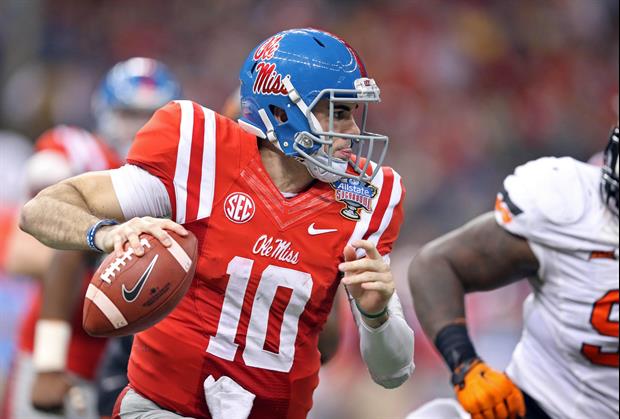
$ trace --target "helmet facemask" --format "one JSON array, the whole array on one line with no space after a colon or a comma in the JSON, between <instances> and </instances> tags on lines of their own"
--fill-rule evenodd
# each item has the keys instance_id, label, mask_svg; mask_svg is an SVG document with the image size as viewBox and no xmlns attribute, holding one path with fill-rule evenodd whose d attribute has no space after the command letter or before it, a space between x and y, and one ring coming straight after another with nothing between
<instances>
[{"instance_id":1,"label":"helmet facemask","mask_svg":"<svg viewBox=\"0 0 620 419\"><path fill-rule=\"evenodd\" d=\"M355 89L323 89L308 106L297 93L290 80L286 79L283 83L287 90L290 99L299 109L307 120L310 129L298 132L294 137L293 148L313 176L322 181L331 183L343 178L352 178L367 182L372 181L383 161L386 153L389 140L387 136L369 132L366 128L369 104L380 102L380 91L373 79L362 78L355 80ZM338 104L353 104L361 106L361 121L359 134L344 133L335 131L335 123L334 116ZM329 105L329 119L327 130L323 129L313 112L318 103L324 99L328 100ZM346 160L335 157L335 138L350 140L353 158ZM354 173L348 173L348 164L354 169ZM371 167L371 160L377 164ZM372 159L376 153L378 158Z\"/></svg>"},{"instance_id":2,"label":"helmet facemask","mask_svg":"<svg viewBox=\"0 0 620 419\"><path fill-rule=\"evenodd\" d=\"M602 198L612 212L617 216L620 214L619 207L619 195L620 191L619 172L619 128L615 127L610 134L609 142L604 152L604 165L602 170L601 189Z\"/></svg>"}]
</instances>

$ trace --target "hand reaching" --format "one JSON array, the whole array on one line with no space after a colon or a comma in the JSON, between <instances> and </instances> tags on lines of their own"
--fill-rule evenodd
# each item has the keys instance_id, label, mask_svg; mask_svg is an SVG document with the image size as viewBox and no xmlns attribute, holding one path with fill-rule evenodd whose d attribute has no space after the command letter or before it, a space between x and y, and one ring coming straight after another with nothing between
<instances>
[{"instance_id":1,"label":"hand reaching","mask_svg":"<svg viewBox=\"0 0 620 419\"><path fill-rule=\"evenodd\" d=\"M352 243L352 246L346 246L344 250L344 262L339 265L339 269L345 274L342 282L346 285L349 292L356 302L359 309L366 313L374 314L382 312L387 306L395 290L393 278L389 265L385 262L373 243L366 240L360 240ZM360 248L365 250L367 256L357 259L356 250Z\"/></svg>"}]
</instances>

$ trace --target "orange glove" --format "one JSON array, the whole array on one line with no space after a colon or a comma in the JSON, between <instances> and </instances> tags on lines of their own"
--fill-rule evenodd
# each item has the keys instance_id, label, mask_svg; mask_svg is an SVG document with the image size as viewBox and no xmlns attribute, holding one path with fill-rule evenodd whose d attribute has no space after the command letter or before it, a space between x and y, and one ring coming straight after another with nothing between
<instances>
[{"instance_id":1,"label":"orange glove","mask_svg":"<svg viewBox=\"0 0 620 419\"><path fill-rule=\"evenodd\" d=\"M473 419L517 418L525 416L525 405L523 396L519 388L511 381L507 375L491 368L479 359L475 359L464 363L456 369L452 380L457 398L465 410L470 413Z\"/></svg>"}]
</instances>

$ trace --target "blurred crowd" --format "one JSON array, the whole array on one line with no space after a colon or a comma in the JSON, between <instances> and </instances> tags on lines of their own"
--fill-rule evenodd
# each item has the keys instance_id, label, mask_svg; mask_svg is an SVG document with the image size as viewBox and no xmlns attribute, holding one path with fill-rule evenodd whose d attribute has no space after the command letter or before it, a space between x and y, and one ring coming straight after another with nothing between
<instances>
[{"instance_id":1,"label":"blurred crowd","mask_svg":"<svg viewBox=\"0 0 620 419\"><path fill-rule=\"evenodd\" d=\"M408 191L405 223L393 261L398 287L412 324L416 324L405 280L408 262L419 246L491 208L502 180L517 165L542 155L568 155L585 160L605 146L608 129L618 116L618 0L550 0L544 1L428 0L134 0L130 2L91 0L4 0L0 5L0 131L0 185L1 205L20 202L19 171L33 141L44 130L60 122L91 128L94 122L90 111L91 92L103 73L115 62L138 55L156 58L167 64L183 84L184 97L218 110L238 84L238 69L249 51L259 41L284 28L310 26L334 32L356 48L381 89L382 103L370 108L370 129L391 136L387 162L401 173ZM386 391L373 384L350 352L355 352L355 336L345 336L340 353L323 371L323 380L315 397L315 417L400 417L423 402L440 395L449 395L448 373L417 326L416 371L411 381L397 390ZM502 291L469 297L468 311L474 320L473 334L483 356L500 368L506 365L520 329L520 304L528 289L519 283ZM0 278L0 373L6 373L15 316L28 290L28 281Z\"/></svg>"}]
</instances>

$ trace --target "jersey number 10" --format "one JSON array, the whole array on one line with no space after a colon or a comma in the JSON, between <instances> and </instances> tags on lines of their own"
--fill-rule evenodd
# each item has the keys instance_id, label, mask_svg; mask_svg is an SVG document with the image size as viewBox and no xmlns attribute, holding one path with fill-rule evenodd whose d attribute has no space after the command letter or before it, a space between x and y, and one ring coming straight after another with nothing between
<instances>
[{"instance_id":1,"label":"jersey number 10","mask_svg":"<svg viewBox=\"0 0 620 419\"><path fill-rule=\"evenodd\" d=\"M610 290L601 298L594 303L590 321L594 329L601 335L619 338L619 321L610 319L614 305L618 306L620 302L619 290ZM594 364L603 366L619 368L619 357L620 353L617 349L616 352L603 352L602 347L586 343L582 343L581 353Z\"/></svg>"},{"instance_id":2,"label":"jersey number 10","mask_svg":"<svg viewBox=\"0 0 620 419\"><path fill-rule=\"evenodd\" d=\"M312 275L301 271L270 265L263 272L254 299L247 332L245 347L242 356L245 364L253 367L283 372L289 372L293 364L299 319L311 295L313 284ZM230 361L234 360L238 346L234 341L236 336L246 289L249 282L254 261L243 257L234 257L228 265L227 270L229 277L216 335L211 337L207 349L208 353ZM270 328L270 312L276 298L277 292L282 289L291 293L284 310L278 335L273 342L267 342L267 333ZM265 346L277 349L273 351L264 349Z\"/></svg>"}]
</instances>

